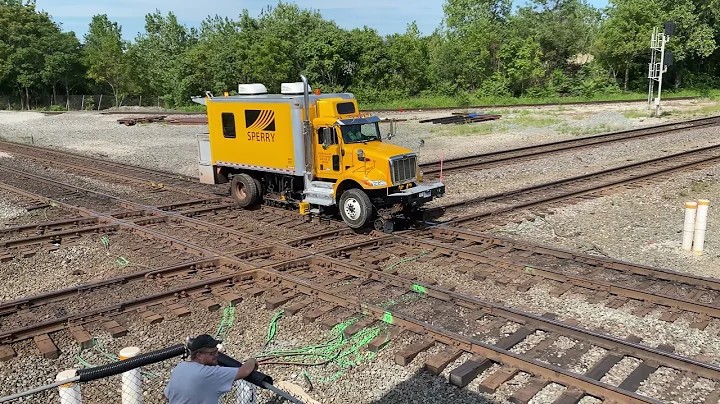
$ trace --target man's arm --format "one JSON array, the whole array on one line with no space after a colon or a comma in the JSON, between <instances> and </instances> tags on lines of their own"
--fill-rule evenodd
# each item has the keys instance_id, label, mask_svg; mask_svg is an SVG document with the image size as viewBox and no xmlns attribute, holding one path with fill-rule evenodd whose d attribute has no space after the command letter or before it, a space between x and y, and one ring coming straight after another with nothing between
<instances>
[{"instance_id":1,"label":"man's arm","mask_svg":"<svg viewBox=\"0 0 720 404\"><path fill-rule=\"evenodd\" d=\"M257 362L254 358L250 358L244 362L242 366L238 370L234 380L244 379L249 376L252 372L258 368Z\"/></svg>"}]
</instances>

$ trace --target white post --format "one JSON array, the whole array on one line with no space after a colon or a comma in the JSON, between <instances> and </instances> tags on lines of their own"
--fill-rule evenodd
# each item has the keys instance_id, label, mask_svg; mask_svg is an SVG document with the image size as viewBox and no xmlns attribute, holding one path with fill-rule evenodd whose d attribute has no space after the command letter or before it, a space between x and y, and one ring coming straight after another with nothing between
<instances>
[{"instance_id":1,"label":"white post","mask_svg":"<svg viewBox=\"0 0 720 404\"><path fill-rule=\"evenodd\" d=\"M239 380L235 382L236 390L236 404L256 404L256 386L244 380Z\"/></svg>"},{"instance_id":2,"label":"white post","mask_svg":"<svg viewBox=\"0 0 720 404\"><path fill-rule=\"evenodd\" d=\"M694 230L693 249L693 253L696 255L701 255L703 250L705 235L707 216L709 205L709 201L701 198L698 202L697 214L696 217Z\"/></svg>"},{"instance_id":3,"label":"white post","mask_svg":"<svg viewBox=\"0 0 720 404\"><path fill-rule=\"evenodd\" d=\"M683 250L687 251L691 251L694 234L696 213L697 207L697 202L685 202L685 216L683 233L682 246Z\"/></svg>"},{"instance_id":4,"label":"white post","mask_svg":"<svg viewBox=\"0 0 720 404\"><path fill-rule=\"evenodd\" d=\"M74 382L70 382L59 386L59 395L61 404L81 404L82 401L80 385ZM76 376L76 369L67 369L57 374L56 379L58 382L63 380L72 378Z\"/></svg>"},{"instance_id":5,"label":"white post","mask_svg":"<svg viewBox=\"0 0 720 404\"><path fill-rule=\"evenodd\" d=\"M140 371L140 368L135 368L122 374L122 404L141 404L143 399L142 378ZM119 360L125 360L137 356L140 352L140 348L136 347L126 347L119 352Z\"/></svg>"}]
</instances>

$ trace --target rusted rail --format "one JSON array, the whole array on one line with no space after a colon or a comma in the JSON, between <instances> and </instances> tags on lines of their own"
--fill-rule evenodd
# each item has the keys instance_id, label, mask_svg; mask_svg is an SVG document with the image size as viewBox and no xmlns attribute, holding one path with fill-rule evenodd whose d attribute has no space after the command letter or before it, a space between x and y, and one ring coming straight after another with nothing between
<instances>
[{"instance_id":1,"label":"rusted rail","mask_svg":"<svg viewBox=\"0 0 720 404\"><path fill-rule=\"evenodd\" d=\"M532 186L492 195L479 197L444 205L436 209L452 213L454 209L483 204L487 204L486 208L481 208L478 212L468 214L448 220L443 224L450 225L464 225L469 222L486 220L500 214L568 200L649 180L656 180L665 175L684 170L697 169L705 165L717 163L720 159L720 144L707 147L679 153L575 177ZM500 204L501 208L493 207L491 203Z\"/></svg>"},{"instance_id":2,"label":"rusted rail","mask_svg":"<svg viewBox=\"0 0 720 404\"><path fill-rule=\"evenodd\" d=\"M469 169L473 170L482 169L519 162L563 152L579 150L595 147L600 145L674 133L691 129L696 129L720 125L720 117L701 118L685 121L623 131L534 145L464 157L450 159L443 161L442 171L445 173ZM440 174L440 162L420 164L424 176L434 177Z\"/></svg>"}]
</instances>

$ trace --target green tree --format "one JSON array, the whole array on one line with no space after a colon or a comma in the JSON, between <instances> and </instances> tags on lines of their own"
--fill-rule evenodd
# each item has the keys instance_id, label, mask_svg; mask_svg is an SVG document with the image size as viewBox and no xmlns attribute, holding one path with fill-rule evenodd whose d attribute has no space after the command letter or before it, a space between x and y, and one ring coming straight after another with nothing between
<instances>
[{"instance_id":1,"label":"green tree","mask_svg":"<svg viewBox=\"0 0 720 404\"><path fill-rule=\"evenodd\" d=\"M59 27L52 21L47 13L40 13L36 11L34 2L29 2L25 5L18 1L6 1L0 7L0 82L5 82L21 95L21 101L24 107L30 110L30 91L41 89L47 56L55 52L54 45L60 33Z\"/></svg>"},{"instance_id":2,"label":"green tree","mask_svg":"<svg viewBox=\"0 0 720 404\"><path fill-rule=\"evenodd\" d=\"M84 37L85 41L84 52L84 61L88 71L88 77L99 83L105 83L110 87L115 99L115 106L120 106L120 96L125 96L132 86L129 76L130 66L126 52L128 43L122 39L121 27L115 22L111 22L106 14L93 16L88 32Z\"/></svg>"},{"instance_id":3,"label":"green tree","mask_svg":"<svg viewBox=\"0 0 720 404\"><path fill-rule=\"evenodd\" d=\"M76 86L82 83L82 77L85 72L81 62L81 45L74 32L63 33L59 32L52 38L51 44L52 48L50 53L46 57L45 65L42 73L43 79L46 83L51 84L54 103L56 99L58 83L64 87L66 96L66 106L69 108L70 91Z\"/></svg>"}]
</instances>

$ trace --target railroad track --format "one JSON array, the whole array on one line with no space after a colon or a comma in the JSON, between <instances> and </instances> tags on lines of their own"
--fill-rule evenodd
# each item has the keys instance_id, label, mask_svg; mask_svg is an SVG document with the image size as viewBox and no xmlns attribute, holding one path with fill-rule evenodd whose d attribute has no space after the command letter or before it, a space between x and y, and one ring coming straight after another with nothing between
<instances>
[{"instance_id":1,"label":"railroad track","mask_svg":"<svg viewBox=\"0 0 720 404\"><path fill-rule=\"evenodd\" d=\"M482 230L490 229L496 224L506 224L506 215L525 209L548 209L551 204L569 204L582 199L592 199L615 192L621 188L635 188L661 180L664 176L680 171L700 169L717 163L720 159L720 145L706 147L674 154L575 177L532 186L487 196L483 196L440 206L432 209L445 211L441 217L456 214L444 221L442 226L459 226ZM473 209L472 213L467 213L468 208Z\"/></svg>"},{"instance_id":2,"label":"railroad track","mask_svg":"<svg viewBox=\"0 0 720 404\"><path fill-rule=\"evenodd\" d=\"M517 402L527 402L548 384L556 383L567 387L562 400L578 400L586 395L619 402L661 402L656 398L636 394L637 389L661 367L667 367L699 379L718 380L720 368L672 353L673 346L647 347L636 336L622 339L577 327L572 320L561 322L550 312L541 316L529 314L428 284L369 269L346 264L331 258L307 257L301 259L229 275L222 275L158 293L12 330L0 336L2 342L32 338L39 332L47 333L67 328L79 344L90 343L88 329L101 326L116 337L127 334L127 329L113 317L131 313L150 324L162 321L165 317L187 315L192 307L216 311L222 302L238 302L248 296L263 296L267 309L274 310L283 307L287 315L301 314L307 324L322 319L322 327L330 327L352 317L358 317L358 321L344 331L348 337L366 327L376 325L386 326L384 333L369 343L368 349L376 351L405 333L416 337L416 342L395 353L395 362L406 366L421 352L439 344L441 352L430 358L424 366L433 374L438 374L458 358L465 357L464 363L450 370L450 383L462 388L482 374L481 391L491 393L519 374L526 374L529 380L512 395ZM637 366L619 383L609 384L602 379L621 361L632 361ZM35 339L39 349L49 358L59 354L49 338ZM594 361L582 360L589 351L600 351ZM0 350L7 353L10 348L6 345Z\"/></svg>"},{"instance_id":3,"label":"railroad track","mask_svg":"<svg viewBox=\"0 0 720 404\"><path fill-rule=\"evenodd\" d=\"M370 109L366 110L361 110L361 112L397 112L401 110L406 112L421 111L425 112L430 111L460 110L471 109L496 108L529 107L567 106L578 105L596 105L633 103L648 102L645 98L644 100L626 100L604 101L582 101L576 102L554 103L534 104L530 103L522 104L503 104L497 105L493 104L462 107L463 106L443 107L419 108ZM121 111L104 111L100 114L107 115L139 115L137 114L148 115L158 114L167 115L205 115L206 112L159 111L129 111L125 112ZM699 97L673 97L669 98L663 98L667 101L680 100L694 100Z\"/></svg>"},{"instance_id":4,"label":"railroad track","mask_svg":"<svg viewBox=\"0 0 720 404\"><path fill-rule=\"evenodd\" d=\"M502 239L448 226L394 235L371 234L364 240L347 229L306 227L280 238L268 230L236 225L240 212L216 199L181 202L160 207L144 205L25 173L17 174L33 189L21 194L83 214L75 221L17 227L0 232L0 255L8 251L17 252L11 259L22 259L29 246L56 248L90 237L125 233L159 247L152 252L163 256L175 249L177 262L120 275L110 280L1 304L0 313L14 328L0 333L0 359L10 359L14 354L11 344L31 338L46 358L59 355L50 334L66 329L81 345L90 343L90 330L100 327L117 337L128 332L120 317L129 315L151 324L170 316L183 316L196 309L217 310L222 302L238 302L246 296L263 297L269 310L284 309L288 315L300 314L306 322L318 321L329 327L355 315L361 318L347 333L375 324L386 326L386 333L370 343L369 349L376 350L405 333L418 341L401 349L394 358L399 365L407 365L421 352L438 345L442 351L428 360L426 368L436 375L460 357L464 362L450 370L450 383L463 387L479 376L482 391L491 392L522 374L529 380L513 395L516 402L527 402L551 382L567 387L560 400L575 402L585 395L618 402L660 402L655 392L637 393L643 381L652 380L664 366L700 381L720 381L720 367L675 354L671 346L648 347L632 336L624 340L601 332L580 328L574 320L558 321L552 313L532 314L454 291L463 284L450 285L441 279L424 278L401 267L409 262L423 261L432 268L449 267L458 273L497 280L497 285L513 285L515 293L537 282L553 282L559 296L568 291L594 290L594 299L609 298L614 306L624 298L643 301L650 311L663 306L677 307L666 321L691 313L716 318L713 306L718 292L714 281ZM103 212L51 199L58 194L52 186L82 192L84 196L114 203L115 211L102 205ZM57 310L80 294L97 300L99 308L64 313ZM615 384L604 378L622 361L634 363L634 369ZM719 157L708 147L702 163L694 156L664 171L713 162ZM133 295L114 294L103 301L104 289L117 287ZM590 352L599 353L593 363L587 363ZM664 382L665 392L671 392L675 384ZM718 398L719 389L707 397L708 402ZM281 222L289 217L266 213ZM696 328L704 328L702 316L697 318ZM687 389L673 394L701 394ZM656 278L649 284L647 274Z\"/></svg>"},{"instance_id":5,"label":"railroad track","mask_svg":"<svg viewBox=\"0 0 720 404\"><path fill-rule=\"evenodd\" d=\"M500 289L491 291L498 300L505 300L508 294L524 293L539 285L544 285L553 297L558 298L566 294L583 295L588 303L597 304L604 303L607 308L618 309L630 302L637 304L632 314L642 317L654 312L662 312L661 320L670 323L682 318L690 322L692 328L705 329L713 319L720 319L720 280L690 275L662 269L622 262L540 245L455 228L435 228L409 233L402 237L390 236L345 247L329 249L320 254L360 267L384 273L398 274L404 278L417 279L426 283L440 283L446 288L463 290L467 295L483 289L480 285L487 280ZM436 268L444 268L442 274L437 273Z\"/></svg>"},{"instance_id":6,"label":"railroad track","mask_svg":"<svg viewBox=\"0 0 720 404\"><path fill-rule=\"evenodd\" d=\"M11 142L0 141L0 150L17 156L21 156L35 161L45 163L54 167L63 168L86 175L98 176L104 180L126 185L133 185L138 184L150 186L157 191L174 191L186 195L191 195L204 198L223 197L227 196L227 187L201 183L196 178L158 170L151 169L85 156L79 154L54 150Z\"/></svg>"},{"instance_id":7,"label":"railroad track","mask_svg":"<svg viewBox=\"0 0 720 404\"><path fill-rule=\"evenodd\" d=\"M557 153L579 150L595 147L600 145L626 141L679 132L687 130L720 125L720 117L703 118L636 129L547 143L458 158L449 159L442 162L442 172L445 173L458 171L483 169L547 156ZM438 177L441 171L441 162L420 164L424 176L431 178Z\"/></svg>"},{"instance_id":8,"label":"railroad track","mask_svg":"<svg viewBox=\"0 0 720 404\"><path fill-rule=\"evenodd\" d=\"M290 315L304 309L303 320L309 323L327 314L322 326L330 327L354 316L361 318L346 334L352 335L364 327L385 323L389 325L385 333L369 343L369 349L379 349L383 343L406 332L415 336L417 342L405 347L395 354L396 364L407 365L420 353L440 343L441 351L426 362L425 367L433 374L439 374L452 362L464 355L468 359L450 370L450 383L463 388L482 373L489 370L481 383L481 391L492 392L522 372L531 379L514 394L515 402L527 402L546 386L553 382L568 387L561 400L578 400L587 395L618 402L660 402L634 392L661 366L716 381L720 368L671 353L675 348L666 345L654 349L641 344L641 339L632 336L624 340L601 333L583 329L567 322L556 321L554 314L532 315L424 283L319 257L313 257L255 272L255 277L276 285L278 292L269 299L268 308L277 308L279 304L286 304ZM614 367L623 360L635 361L637 365L616 387L600 380ZM582 360L584 354L592 350L600 350L599 359L588 365ZM573 342L569 348L562 348L561 339Z\"/></svg>"}]
</instances>

